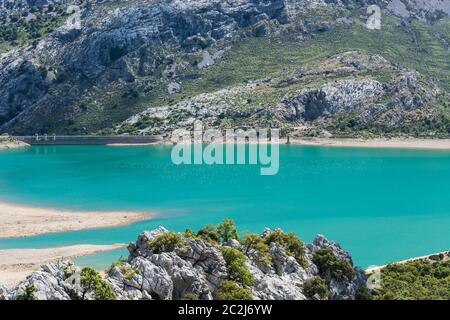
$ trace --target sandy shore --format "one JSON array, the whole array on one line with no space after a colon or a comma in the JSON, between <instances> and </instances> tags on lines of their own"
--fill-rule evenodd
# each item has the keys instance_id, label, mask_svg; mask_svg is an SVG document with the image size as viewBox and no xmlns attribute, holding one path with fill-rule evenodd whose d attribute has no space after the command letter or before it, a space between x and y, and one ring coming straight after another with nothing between
<instances>
[{"instance_id":1,"label":"sandy shore","mask_svg":"<svg viewBox=\"0 0 450 320\"><path fill-rule=\"evenodd\" d=\"M293 145L322 146L345 147L356 147L379 148L399 148L422 149L431 149L450 150L450 139L412 139L407 138L379 139L335 139L331 138L327 139L323 138L303 139L297 139L291 138L289 142Z\"/></svg>"},{"instance_id":2,"label":"sandy shore","mask_svg":"<svg viewBox=\"0 0 450 320\"><path fill-rule=\"evenodd\" d=\"M47 263L63 259L72 260L78 257L96 253L125 247L125 245L119 244L112 245L77 245L44 249L16 249L0 250L0 283L10 287L14 286L27 277L31 272L39 270L41 266Z\"/></svg>"},{"instance_id":3,"label":"sandy shore","mask_svg":"<svg viewBox=\"0 0 450 320\"><path fill-rule=\"evenodd\" d=\"M427 139L405 138L395 138L389 139L385 138L371 139L363 139L351 138L347 139L329 138L290 138L290 145L319 146L346 147L384 148L416 149L427 149L450 150L450 139ZM154 143L148 144L145 145L173 145L174 143L168 140L165 140ZM287 144L287 138L280 138L277 144ZM109 146L133 146L128 144L115 144ZM252 144L255 142L248 142L247 140L246 144ZM270 141L266 143L271 143Z\"/></svg>"},{"instance_id":4,"label":"sandy shore","mask_svg":"<svg viewBox=\"0 0 450 320\"><path fill-rule=\"evenodd\" d=\"M54 209L29 207L0 202L0 238L7 238L31 236L46 233L52 233L106 227L110 227L130 224L134 222L150 219L153 215L150 213L126 212L80 212L66 211Z\"/></svg>"},{"instance_id":5,"label":"sandy shore","mask_svg":"<svg viewBox=\"0 0 450 320\"><path fill-rule=\"evenodd\" d=\"M435 261L434 257L443 257L443 259L439 261L446 261L450 260L450 251L443 251L445 252L441 252L433 254L417 257L411 258L404 260L394 262L389 264L378 266L373 267L366 269L366 273L371 273L378 270L382 270L384 268L389 265L398 264L403 264L412 261L423 260L427 260L432 262Z\"/></svg>"},{"instance_id":6,"label":"sandy shore","mask_svg":"<svg viewBox=\"0 0 450 320\"><path fill-rule=\"evenodd\" d=\"M120 143L108 144L105 146L120 147L125 147L142 146L147 146L156 145L165 144L158 141L159 142L145 143L136 143L132 144L126 143Z\"/></svg>"}]
</instances>

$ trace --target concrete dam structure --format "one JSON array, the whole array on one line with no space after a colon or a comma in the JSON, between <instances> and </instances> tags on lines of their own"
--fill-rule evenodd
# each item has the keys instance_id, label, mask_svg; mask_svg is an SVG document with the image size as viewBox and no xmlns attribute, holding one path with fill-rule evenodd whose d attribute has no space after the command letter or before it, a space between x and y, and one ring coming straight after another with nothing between
<instances>
[{"instance_id":1,"label":"concrete dam structure","mask_svg":"<svg viewBox=\"0 0 450 320\"><path fill-rule=\"evenodd\" d=\"M14 136L13 138L31 145L98 145L121 144L127 144L134 145L155 143L163 140L162 136L133 136L129 135L117 136L92 136L84 135L86 136L48 135L39 135L37 134L33 136Z\"/></svg>"}]
</instances>

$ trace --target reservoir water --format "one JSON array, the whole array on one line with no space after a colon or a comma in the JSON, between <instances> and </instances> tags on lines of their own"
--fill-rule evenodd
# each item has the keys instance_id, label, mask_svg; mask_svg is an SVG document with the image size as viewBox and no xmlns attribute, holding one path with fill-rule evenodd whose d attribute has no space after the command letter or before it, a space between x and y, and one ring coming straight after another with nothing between
<instances>
[{"instance_id":1,"label":"reservoir water","mask_svg":"<svg viewBox=\"0 0 450 320\"><path fill-rule=\"evenodd\" d=\"M134 240L140 232L161 225L180 232L187 228L197 229L208 223L217 223L225 217L233 218L241 230L260 232L266 227L279 227L286 231L293 231L306 241L310 241L319 233L337 241L352 254L356 264L365 267L450 249L450 151L315 147L293 146L282 145L280 149L280 171L275 176L260 176L260 166L248 165L172 165L169 146L121 147L93 146L38 146L22 149L0 151L0 200L24 205L75 210L129 210L158 212L154 219L122 227L59 233L12 239L0 239L0 248L38 248L86 243L91 244L125 243ZM81 258L79 263L100 266L109 264L121 255L126 255L125 249Z\"/></svg>"}]
</instances>

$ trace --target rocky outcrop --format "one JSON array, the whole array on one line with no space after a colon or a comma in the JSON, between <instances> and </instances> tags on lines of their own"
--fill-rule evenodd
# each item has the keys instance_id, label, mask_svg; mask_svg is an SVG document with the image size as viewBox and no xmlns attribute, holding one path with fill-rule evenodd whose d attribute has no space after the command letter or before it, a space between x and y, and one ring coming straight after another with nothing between
<instances>
[{"instance_id":1,"label":"rocky outcrop","mask_svg":"<svg viewBox=\"0 0 450 320\"><path fill-rule=\"evenodd\" d=\"M294 257L287 253L283 246L276 242L271 242L269 252L271 263L262 263L255 249L248 250L236 240L230 240L224 244L211 243L199 238L192 238L178 235L185 244L159 253L149 247L148 242L156 239L169 232L162 227L156 230L143 232L129 247L130 254L127 260L113 264L104 279L113 292L116 299L130 300L153 299L163 300L178 299L194 299L210 300L215 298L217 292L225 280L234 279L221 253L221 248L230 247L245 253L247 257L246 265L253 278L251 289L252 299L271 300L304 300L308 298L303 292L305 281L321 275L318 267L314 262L314 252L324 248L330 250L336 259L348 262L354 272L352 279L340 279L327 275L326 281L329 292L329 299L354 299L359 289L364 288L366 279L363 270L354 268L350 254L334 242L328 240L322 236L317 236L313 243L305 247L305 264L301 265ZM98 295L93 290L94 285L86 285L78 276L81 271L69 262L59 262L43 266L41 270L31 274L15 288L8 290L0 285L0 299L16 299L32 287L32 294L35 299L44 300L95 299ZM268 236L272 232L267 229L262 237Z\"/></svg>"},{"instance_id":2,"label":"rocky outcrop","mask_svg":"<svg viewBox=\"0 0 450 320\"><path fill-rule=\"evenodd\" d=\"M74 287L70 282L66 281L64 270L69 264L68 262L59 262L42 266L41 270L30 274L25 281L21 282L18 286L11 290L9 298L13 300L18 298L20 295L25 293L27 286L33 286L33 295L35 299L42 300L69 300L70 296L69 294Z\"/></svg>"},{"instance_id":3,"label":"rocky outcrop","mask_svg":"<svg viewBox=\"0 0 450 320\"><path fill-rule=\"evenodd\" d=\"M3 300L8 300L10 295L9 292L9 291L5 286L0 283L0 301Z\"/></svg>"},{"instance_id":4,"label":"rocky outcrop","mask_svg":"<svg viewBox=\"0 0 450 320\"><path fill-rule=\"evenodd\" d=\"M213 298L213 293L228 276L225 263L218 249L206 242L199 240L189 240L187 246L186 250L157 254L152 254L148 249L147 243L163 233L168 231L163 228L158 229L150 232L144 232L140 235L135 243L131 243L129 247L130 255L127 263L123 268L137 268L140 272L133 276L133 277L127 285L135 288L140 287L150 295L155 296L159 299L180 299L184 297L186 293L190 293L201 299L205 299L209 300ZM123 276L118 268L110 273L112 283L120 282ZM120 290L118 295L123 296Z\"/></svg>"},{"instance_id":5,"label":"rocky outcrop","mask_svg":"<svg viewBox=\"0 0 450 320\"><path fill-rule=\"evenodd\" d=\"M409 18L416 17L422 20L422 21L433 22L441 17L446 15L450 15L450 0L393 0L384 2L387 3L386 9L400 17L405 18Z\"/></svg>"},{"instance_id":6,"label":"rocky outcrop","mask_svg":"<svg viewBox=\"0 0 450 320\"><path fill-rule=\"evenodd\" d=\"M363 127L369 125L396 128L402 127L408 119L415 118L419 123L424 116L419 112L426 111L441 90L433 83L424 84L419 73L415 71L401 68L378 55L368 55L357 52L345 52L315 63L309 64L281 76L261 79L238 86L194 97L169 106L153 107L129 119L116 129L119 133L124 126L134 128L136 133L164 134L180 128L191 130L194 120L202 120L206 126L214 128L256 126L266 127L295 126L316 126L323 129L333 125L340 116L352 117L354 127ZM276 103L267 104L264 100L267 96L279 94L280 89L287 93ZM381 82L373 75L384 73L389 79ZM303 83L309 83L308 89L301 89ZM338 76L347 78L343 80L334 80ZM429 112L423 112L428 118Z\"/></svg>"},{"instance_id":7,"label":"rocky outcrop","mask_svg":"<svg viewBox=\"0 0 450 320\"><path fill-rule=\"evenodd\" d=\"M295 118L302 118L307 121L313 121L319 118L341 113L350 113L360 111L368 105L372 104L382 96L384 95L383 85L379 82L374 80L344 80L333 83L331 83L317 89L302 90L298 95L290 99L286 99L282 102L286 108L295 108Z\"/></svg>"},{"instance_id":8,"label":"rocky outcrop","mask_svg":"<svg viewBox=\"0 0 450 320\"><path fill-rule=\"evenodd\" d=\"M364 270L357 267L355 269L355 274L352 280L350 281L339 279L327 275L326 280L329 285L329 298L335 300L345 300L352 299L357 294L358 290L366 286L365 285L367 280ZM347 261L352 267L353 265L351 255L341 247L338 243L328 240L323 235L319 235L314 239L313 243L307 246L311 254L321 249L329 249L337 259ZM317 271L316 275L320 273Z\"/></svg>"}]
</instances>

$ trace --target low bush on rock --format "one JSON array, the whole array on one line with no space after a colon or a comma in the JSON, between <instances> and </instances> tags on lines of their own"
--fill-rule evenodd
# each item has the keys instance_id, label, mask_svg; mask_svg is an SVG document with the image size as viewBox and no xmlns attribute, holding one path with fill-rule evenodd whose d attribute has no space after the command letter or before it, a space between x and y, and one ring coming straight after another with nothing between
<instances>
[{"instance_id":1,"label":"low bush on rock","mask_svg":"<svg viewBox=\"0 0 450 320\"><path fill-rule=\"evenodd\" d=\"M287 254L293 256L301 266L306 267L307 263L305 257L305 247L303 243L295 234L291 233L283 233L280 229L276 229L269 234L264 238L265 243L269 245L273 242L277 243L283 247Z\"/></svg>"},{"instance_id":2,"label":"low bush on rock","mask_svg":"<svg viewBox=\"0 0 450 320\"><path fill-rule=\"evenodd\" d=\"M120 271L124 276L126 279L130 281L133 277L134 275L139 274L139 270L136 268L134 268L129 265L127 265L127 259L123 258L121 258L116 262L112 263L111 267L107 271L107 273L111 273L110 272L113 268L118 267Z\"/></svg>"},{"instance_id":3,"label":"low bush on rock","mask_svg":"<svg viewBox=\"0 0 450 320\"><path fill-rule=\"evenodd\" d=\"M355 275L355 271L351 265L347 260L341 260L336 257L333 252L329 249L324 248L317 251L313 253L313 261L318 267L321 274L325 276L326 279L329 276L336 279L341 280L346 280L350 281Z\"/></svg>"},{"instance_id":4,"label":"low bush on rock","mask_svg":"<svg viewBox=\"0 0 450 320\"><path fill-rule=\"evenodd\" d=\"M33 284L28 284L25 286L25 290L21 293L17 295L16 300L37 300L37 298L35 295L36 288L35 287Z\"/></svg>"},{"instance_id":5,"label":"low bush on rock","mask_svg":"<svg viewBox=\"0 0 450 320\"><path fill-rule=\"evenodd\" d=\"M256 253L259 262L265 265L270 265L272 262L272 258L269 252L269 246L262 237L256 234L252 233L246 233L240 242L244 246L243 250L246 256L252 252L252 251Z\"/></svg>"},{"instance_id":6,"label":"low bush on rock","mask_svg":"<svg viewBox=\"0 0 450 320\"><path fill-rule=\"evenodd\" d=\"M253 277L249 270L247 266L247 258L245 254L238 250L230 247L223 247L221 251L224 259L227 265L228 270L231 277L246 286L251 286L253 283Z\"/></svg>"},{"instance_id":7,"label":"low bush on rock","mask_svg":"<svg viewBox=\"0 0 450 320\"><path fill-rule=\"evenodd\" d=\"M238 231L234 221L231 219L225 219L220 222L217 226L210 224L206 225L202 228L196 233L189 229L185 230L184 234L187 238L191 239L195 238L203 240L215 245L215 244L224 243L231 239L239 239Z\"/></svg>"},{"instance_id":8,"label":"low bush on rock","mask_svg":"<svg viewBox=\"0 0 450 320\"><path fill-rule=\"evenodd\" d=\"M95 300L115 300L115 295L113 291L106 281L102 278L98 272L91 268L83 268L80 275L80 283L82 290L82 296L80 297L83 301L88 293L92 293Z\"/></svg>"},{"instance_id":9,"label":"low bush on rock","mask_svg":"<svg viewBox=\"0 0 450 320\"><path fill-rule=\"evenodd\" d=\"M197 237L203 240L213 244L216 244L220 242L220 235L218 231L216 226L209 224L200 229L197 233Z\"/></svg>"},{"instance_id":10,"label":"low bush on rock","mask_svg":"<svg viewBox=\"0 0 450 320\"><path fill-rule=\"evenodd\" d=\"M303 292L306 297L310 299L315 299L317 295L318 299L327 299L328 297L329 292L325 280L320 277L316 277L309 279L305 281L304 286Z\"/></svg>"},{"instance_id":11,"label":"low bush on rock","mask_svg":"<svg viewBox=\"0 0 450 320\"><path fill-rule=\"evenodd\" d=\"M184 250L186 248L186 244L184 239L182 235L172 232L166 232L147 242L148 248L151 252L155 254L159 254L165 252L170 252L174 251L178 249Z\"/></svg>"},{"instance_id":12,"label":"low bush on rock","mask_svg":"<svg viewBox=\"0 0 450 320\"><path fill-rule=\"evenodd\" d=\"M199 300L199 298L197 294L191 292L187 292L189 293L184 294L181 299L182 300Z\"/></svg>"},{"instance_id":13,"label":"low bush on rock","mask_svg":"<svg viewBox=\"0 0 450 320\"><path fill-rule=\"evenodd\" d=\"M222 284L220 288L217 290L215 298L218 300L249 300L253 299L251 291L249 289L240 287L236 282L229 280L225 280Z\"/></svg>"},{"instance_id":14,"label":"low bush on rock","mask_svg":"<svg viewBox=\"0 0 450 320\"><path fill-rule=\"evenodd\" d=\"M217 231L222 242L226 242L230 239L238 239L238 235L237 228L234 221L231 219L224 219L217 227Z\"/></svg>"}]
</instances>

